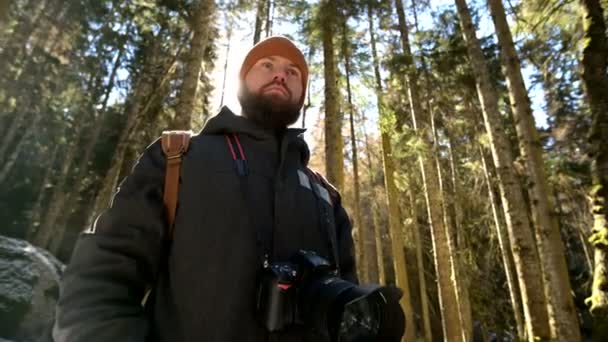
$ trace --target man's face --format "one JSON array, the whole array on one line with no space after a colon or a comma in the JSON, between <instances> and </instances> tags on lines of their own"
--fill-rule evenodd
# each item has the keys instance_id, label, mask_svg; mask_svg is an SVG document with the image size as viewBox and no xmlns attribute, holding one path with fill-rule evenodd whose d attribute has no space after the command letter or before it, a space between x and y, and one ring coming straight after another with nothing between
<instances>
[{"instance_id":1,"label":"man's face","mask_svg":"<svg viewBox=\"0 0 608 342\"><path fill-rule=\"evenodd\" d=\"M250 92L266 96L278 104L287 103L299 103L303 92L302 85L301 73L295 64L288 59L280 56L269 56L261 59L254 64L245 77L245 84Z\"/></svg>"},{"instance_id":2,"label":"man's face","mask_svg":"<svg viewBox=\"0 0 608 342\"><path fill-rule=\"evenodd\" d=\"M244 111L248 117L264 127L272 129L282 129L298 120L299 115L301 98L303 94L301 72L293 62L281 56L269 56L258 60L249 71L241 85L238 96Z\"/></svg>"}]
</instances>

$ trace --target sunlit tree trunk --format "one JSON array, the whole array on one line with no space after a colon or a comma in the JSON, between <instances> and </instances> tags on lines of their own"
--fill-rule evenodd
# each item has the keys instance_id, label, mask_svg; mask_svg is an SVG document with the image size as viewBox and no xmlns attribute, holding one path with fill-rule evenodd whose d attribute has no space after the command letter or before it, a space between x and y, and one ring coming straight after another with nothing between
<instances>
[{"instance_id":1,"label":"sunlit tree trunk","mask_svg":"<svg viewBox=\"0 0 608 342\"><path fill-rule=\"evenodd\" d=\"M427 342L431 342L433 338L429 310L429 306L427 292L426 279L424 269L422 246L422 242L420 236L420 226L418 223L418 209L411 187L412 181L410 176L408 183L410 185L407 190L407 193L411 210L412 223L411 227L413 234L416 253L417 265L419 282L421 306L424 334L424 340Z\"/></svg>"},{"instance_id":2,"label":"sunlit tree trunk","mask_svg":"<svg viewBox=\"0 0 608 342\"><path fill-rule=\"evenodd\" d=\"M88 228L93 224L93 220L109 205L112 196L117 187L125 153L131 141L131 137L135 128L141 119L157 102L162 100L167 94L169 88L165 86L174 72L176 66L176 62L181 52L183 46L179 46L174 56L165 61L159 55L160 50L158 45L163 33L159 33L156 37L149 38L152 40L145 49L144 55L146 60L141 74L136 82L132 96L127 106L126 115L127 119L113 154L114 157L112 165L105 176L100 189L96 195L87 225ZM162 93L157 90L165 89Z\"/></svg>"},{"instance_id":3,"label":"sunlit tree trunk","mask_svg":"<svg viewBox=\"0 0 608 342\"><path fill-rule=\"evenodd\" d=\"M226 29L226 36L227 42L226 46L225 59L223 70L223 77L221 91L220 107L222 107L224 102L225 93L226 87L226 83L228 64L230 53L231 41L234 21L226 16L228 21Z\"/></svg>"},{"instance_id":4,"label":"sunlit tree trunk","mask_svg":"<svg viewBox=\"0 0 608 342\"><path fill-rule=\"evenodd\" d=\"M9 127L4 134L0 146L0 162L5 163L7 159L8 152L10 151L8 147L11 147L16 136L18 132L26 117L26 113L16 113L16 117L13 118L11 123Z\"/></svg>"},{"instance_id":5,"label":"sunlit tree trunk","mask_svg":"<svg viewBox=\"0 0 608 342\"><path fill-rule=\"evenodd\" d=\"M588 151L591 161L592 188L590 194L594 223L590 240L594 247L594 265L592 293L588 301L594 320L594 341L598 342L608 337L608 144L608 45L608 41L602 7L597 0L582 0L585 43L583 50L582 71L583 83L588 103L592 113L593 121L589 138L590 150Z\"/></svg>"},{"instance_id":6,"label":"sunlit tree trunk","mask_svg":"<svg viewBox=\"0 0 608 342\"><path fill-rule=\"evenodd\" d=\"M401 0L395 0L395 6L398 14L400 35L403 52L407 59L408 65L405 77L407 81L411 115L415 130L425 146L428 155L418 157L419 166L422 174L430 226L432 234L434 258L438 281L439 299L444 335L452 341L468 341L467 331L471 331L465 325L464 318L460 307L459 298L462 294L457 292L459 274L455 273L457 269L456 253L453 245L450 241L449 229L444 220L443 210L444 206L434 148L434 140L430 116L423 113L418 92L418 78L409 42L409 34Z\"/></svg>"},{"instance_id":7,"label":"sunlit tree trunk","mask_svg":"<svg viewBox=\"0 0 608 342\"><path fill-rule=\"evenodd\" d=\"M59 228L54 235L49 246L51 251L58 252L65 233L65 229L71 212L76 206L78 198L84 191L87 184L84 180L89 169L89 164L93 155L94 149L97 144L103 128L110 96L115 84L115 79L122 60L125 49L122 44L117 52L108 80L108 84L105 87L100 109L92 125L93 130L86 138L87 142L81 157L78 158L78 164L75 169L77 172L74 178L77 180L75 189L64 194L65 198L57 203L51 203L51 207L64 214L58 217L50 221ZM130 26L126 31L130 33Z\"/></svg>"},{"instance_id":8,"label":"sunlit tree trunk","mask_svg":"<svg viewBox=\"0 0 608 342\"><path fill-rule=\"evenodd\" d=\"M325 91L324 89L325 105L325 145L326 175L328 180L340 190L344 190L344 166L343 155L342 116L339 109L338 96L338 88L336 73L336 65L334 55L334 29L335 17L337 17L337 10L334 0L326 0L322 3L321 12L322 25L321 30L323 48Z\"/></svg>"},{"instance_id":9,"label":"sunlit tree trunk","mask_svg":"<svg viewBox=\"0 0 608 342\"><path fill-rule=\"evenodd\" d=\"M399 208L397 188L395 182L395 171L390 136L384 127L380 127L382 146L383 164L385 185L387 196L387 201L389 212L389 227L393 257L393 262L395 273L396 283L404 292L400 302L405 314L407 328L405 332L404 340L407 342L414 342L416 334L410 292L408 276L404 250L404 239L401 226L403 221ZM383 113L383 100L382 96L383 92L379 68L379 63L376 48L373 20L372 5L368 3L368 17L370 38L375 77L375 87L379 112L381 117L386 114Z\"/></svg>"},{"instance_id":10,"label":"sunlit tree trunk","mask_svg":"<svg viewBox=\"0 0 608 342\"><path fill-rule=\"evenodd\" d=\"M510 145L500 121L498 106L498 97L489 75L488 67L484 59L480 44L477 38L468 7L465 0L455 0L461 25L475 79L487 133L490 139L492 154L497 170L501 195L511 244L511 251L514 257L524 308L528 340L533 341L537 340L548 341L551 335L549 327L545 296L544 297L541 268L532 232L532 228L529 221L521 187L513 169L513 159Z\"/></svg>"},{"instance_id":11,"label":"sunlit tree trunk","mask_svg":"<svg viewBox=\"0 0 608 342\"><path fill-rule=\"evenodd\" d=\"M357 251L359 270L359 277L364 282L369 282L368 265L368 253L365 252L368 245L369 236L367 227L363 227L360 206L360 185L358 159L354 118L354 107L352 101L352 97L350 81L350 58L351 58L347 44L349 38L347 31L346 16L342 23L342 38L341 53L344 61L348 108L350 128L350 139L352 154L353 174L354 206L354 216L355 220L354 225L356 232Z\"/></svg>"},{"instance_id":12,"label":"sunlit tree trunk","mask_svg":"<svg viewBox=\"0 0 608 342\"><path fill-rule=\"evenodd\" d=\"M499 205L495 197L493 184L491 180L490 174L483 149L480 146L479 151L481 160L489 198L497 237L501 249L501 253L511 301L512 307L517 328L518 338L522 341L526 340L526 334L519 285L517 281L517 276L515 272L515 267L513 262L513 258L510 252L510 245L507 232L503 226L498 209Z\"/></svg>"},{"instance_id":13,"label":"sunlit tree trunk","mask_svg":"<svg viewBox=\"0 0 608 342\"><path fill-rule=\"evenodd\" d=\"M62 162L61 170L59 174L49 201L49 206L45 215L41 223L41 228L34 237L33 243L38 246L47 249L49 248L52 240L66 228L60 227L56 225L58 219L62 212L66 198L66 193L65 188L78 148L78 135L76 133L73 141L69 143L67 150ZM75 131L79 132L81 125L80 123Z\"/></svg>"},{"instance_id":14,"label":"sunlit tree trunk","mask_svg":"<svg viewBox=\"0 0 608 342\"><path fill-rule=\"evenodd\" d=\"M256 15L254 27L253 44L257 44L261 38L262 24L265 20L266 12L266 6L268 6L268 0L257 0Z\"/></svg>"},{"instance_id":15,"label":"sunlit tree trunk","mask_svg":"<svg viewBox=\"0 0 608 342\"><path fill-rule=\"evenodd\" d=\"M10 172L14 166L22 150L30 140L39 127L38 126L43 116L39 110L34 116L33 121L29 123L27 127L22 131L22 135L16 137L16 142L13 142L14 146L12 152L2 160L2 164L0 164L0 184L4 183Z\"/></svg>"},{"instance_id":16,"label":"sunlit tree trunk","mask_svg":"<svg viewBox=\"0 0 608 342\"><path fill-rule=\"evenodd\" d=\"M378 210L376 210L376 203L373 201L370 205L372 213L370 232L370 243L368 251L370 270L370 281L371 281L381 284L386 284L383 256L382 237L378 215ZM373 192L374 184L374 179L373 175L374 165L371 156L372 151L370 146L367 132L365 126L365 118L362 113L358 120L363 124L360 125L365 146L365 154L367 165L367 173L369 180L369 186Z\"/></svg>"},{"instance_id":17,"label":"sunlit tree trunk","mask_svg":"<svg viewBox=\"0 0 608 342\"><path fill-rule=\"evenodd\" d=\"M187 55L183 81L180 89L173 127L176 129L190 129L192 116L194 110L197 97L197 90L203 65L202 65L205 54L205 49L208 44L211 30L214 24L215 10L215 2L211 0L201 0L192 18L190 18L190 26L193 33L192 38L191 45Z\"/></svg>"},{"instance_id":18,"label":"sunlit tree trunk","mask_svg":"<svg viewBox=\"0 0 608 342\"><path fill-rule=\"evenodd\" d=\"M521 156L526 166L530 182L527 185L531 206L539 255L543 272L543 280L548 307L549 322L553 341L573 342L580 341L580 336L577 312L574 305L566 261L564 245L561 237L556 215L554 211L555 205L545 172L542 147L535 125L530 102L521 72L520 62L515 49L512 36L507 22L503 5L501 0L488 0L489 5L501 49L503 69L506 75L512 112L518 137Z\"/></svg>"},{"instance_id":19,"label":"sunlit tree trunk","mask_svg":"<svg viewBox=\"0 0 608 342\"><path fill-rule=\"evenodd\" d=\"M265 37L269 37L272 33L272 29L274 13L274 9L275 5L272 0L268 0L266 6L266 15L265 20L266 18L265 25Z\"/></svg>"},{"instance_id":20,"label":"sunlit tree trunk","mask_svg":"<svg viewBox=\"0 0 608 342\"><path fill-rule=\"evenodd\" d=\"M60 144L55 144L51 153L46 162L46 169L45 174L40 186L35 204L30 211L29 220L29 227L25 238L32 243L33 238L41 226L41 220L45 207L43 204L47 188L51 185L51 180L53 176L54 167Z\"/></svg>"},{"instance_id":21,"label":"sunlit tree trunk","mask_svg":"<svg viewBox=\"0 0 608 342\"><path fill-rule=\"evenodd\" d=\"M74 133L67 141L67 147L61 163L60 171L51 193L49 200L47 209L36 234L32 236L31 242L38 246L52 251L51 246L52 242L60 235L62 236L66 227L57 223L62 214L66 216L64 212L64 206L67 200L68 194L66 190L66 185L71 177L71 172L74 167L74 163L77 157L78 149L82 133L82 129L85 125L86 116L80 116L75 121L73 129ZM98 75L90 74L87 89L93 89ZM93 94L93 98L97 97Z\"/></svg>"},{"instance_id":22,"label":"sunlit tree trunk","mask_svg":"<svg viewBox=\"0 0 608 342\"><path fill-rule=\"evenodd\" d=\"M305 103L303 104L302 111L302 128L306 128L306 123L307 113L308 109L312 107L311 92L311 83L313 82L308 82L307 85L306 97L307 96ZM311 45L308 50L307 59L307 61L311 61L314 54L314 49Z\"/></svg>"}]
</instances>

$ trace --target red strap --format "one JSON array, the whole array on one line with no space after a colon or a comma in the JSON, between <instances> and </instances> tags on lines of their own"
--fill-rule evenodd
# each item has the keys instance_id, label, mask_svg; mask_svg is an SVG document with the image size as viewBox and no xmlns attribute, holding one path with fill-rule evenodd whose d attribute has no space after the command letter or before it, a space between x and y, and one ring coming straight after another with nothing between
<instances>
[{"instance_id":1,"label":"red strap","mask_svg":"<svg viewBox=\"0 0 608 342\"><path fill-rule=\"evenodd\" d=\"M238 148L239 149L242 160L246 160L246 158L241 145L237 135L235 134L237 133L233 133L233 136L237 144Z\"/></svg>"},{"instance_id":2,"label":"red strap","mask_svg":"<svg viewBox=\"0 0 608 342\"><path fill-rule=\"evenodd\" d=\"M232 133L233 137L234 138L238 148L241 159L241 160L245 161L246 157L243 151L243 149L237 136L236 133ZM233 160L237 160L237 157L231 140L228 134L225 134L225 137L232 156Z\"/></svg>"},{"instance_id":3,"label":"red strap","mask_svg":"<svg viewBox=\"0 0 608 342\"><path fill-rule=\"evenodd\" d=\"M228 146L230 150L233 160L237 160L235 152L229 137L228 135L225 135L225 137L227 141Z\"/></svg>"}]
</instances>

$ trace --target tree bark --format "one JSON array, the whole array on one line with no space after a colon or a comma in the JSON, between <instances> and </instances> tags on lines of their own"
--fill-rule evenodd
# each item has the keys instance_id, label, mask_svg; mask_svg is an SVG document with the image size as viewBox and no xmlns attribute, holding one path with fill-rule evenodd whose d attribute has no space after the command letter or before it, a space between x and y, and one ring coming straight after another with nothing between
<instances>
[{"instance_id":1,"label":"tree bark","mask_svg":"<svg viewBox=\"0 0 608 342\"><path fill-rule=\"evenodd\" d=\"M56 224L57 220L62 212L66 198L65 186L68 181L70 171L74 160L76 156L81 123L78 123L72 140L69 144L65 155L62 162L62 166L49 201L49 206L45 215L41 223L42 227L34 237L33 243L42 248L48 249L53 239L58 235L63 235L63 231L66 227L58 227Z\"/></svg>"},{"instance_id":2,"label":"tree bark","mask_svg":"<svg viewBox=\"0 0 608 342\"><path fill-rule=\"evenodd\" d=\"M271 0L267 0L266 9L266 15L265 20L266 18L265 25L265 37L269 37L272 33L273 16L274 12L274 4Z\"/></svg>"},{"instance_id":3,"label":"tree bark","mask_svg":"<svg viewBox=\"0 0 608 342\"><path fill-rule=\"evenodd\" d=\"M334 0L325 0L322 4L321 17L322 15L322 26L321 31L323 48L324 64L324 73L325 87L324 91L325 101L325 145L326 175L329 182L330 182L340 190L344 190L344 164L343 157L342 116L339 109L336 70L336 65L334 57L334 18L337 17L337 10Z\"/></svg>"},{"instance_id":4,"label":"tree bark","mask_svg":"<svg viewBox=\"0 0 608 342\"><path fill-rule=\"evenodd\" d=\"M64 213L61 217L57 216L52 218L52 226L56 226L60 228L52 236L50 243L46 247L56 255L58 255L66 232L68 220L73 209L75 208L78 197L84 190L87 184L84 179L89 169L89 163L92 157L94 149L97 144L99 137L104 126L105 116L111 92L114 88L115 80L125 50L122 44L116 54L103 97L101 106L92 126L93 130L88 139L82 157L76 167L77 172L74 178L78 185L74 191L63 193L61 200L51 203L51 207L58 212ZM132 31L129 25L127 32Z\"/></svg>"},{"instance_id":5,"label":"tree bark","mask_svg":"<svg viewBox=\"0 0 608 342\"><path fill-rule=\"evenodd\" d=\"M26 113L18 113L12 121L10 126L7 130L3 137L2 142L0 145L0 160L5 164L7 160L7 155L9 146L12 146L14 140L18 132L26 117Z\"/></svg>"},{"instance_id":6,"label":"tree bark","mask_svg":"<svg viewBox=\"0 0 608 342\"><path fill-rule=\"evenodd\" d=\"M41 225L41 218L43 214L44 208L43 203L45 196L46 190L51 182L51 179L53 175L53 168L59 148L59 144L54 144L53 150L51 154L46 161L46 169L44 177L41 183L37 198L35 203L30 212L29 223L30 224L28 230L26 234L26 240L32 242L34 237Z\"/></svg>"},{"instance_id":7,"label":"tree bark","mask_svg":"<svg viewBox=\"0 0 608 342\"><path fill-rule=\"evenodd\" d=\"M33 120L28 126L24 128L24 132L18 139L14 145L14 148L10 154L4 159L0 159L3 161L1 165L0 172L0 184L4 183L15 164L23 148L37 130L38 129L38 125L42 118L42 112L38 111L34 116ZM10 140L11 145L15 140ZM15 133L12 138L15 138L16 132ZM6 146L3 149L5 150Z\"/></svg>"},{"instance_id":8,"label":"tree bark","mask_svg":"<svg viewBox=\"0 0 608 342\"><path fill-rule=\"evenodd\" d=\"M262 22L265 21L265 14L266 12L265 7L268 1L269 0L258 0L257 2L256 13L256 17L254 27L254 34L253 43L254 45L258 43L260 41L262 28Z\"/></svg>"},{"instance_id":9,"label":"tree bark","mask_svg":"<svg viewBox=\"0 0 608 342\"><path fill-rule=\"evenodd\" d=\"M225 56L225 61L223 69L223 76L221 92L220 107L223 107L225 93L227 73L228 63L230 53L230 49L233 27L233 23L232 19L228 18L226 19L230 22L228 24L226 33L227 37L227 42Z\"/></svg>"},{"instance_id":10,"label":"tree bark","mask_svg":"<svg viewBox=\"0 0 608 342\"><path fill-rule=\"evenodd\" d=\"M371 201L370 208L372 215L370 229L370 244L368 252L370 267L370 281L371 281L381 284L386 284L383 256L382 237L379 224L378 213L375 206L375 201ZM365 154L367 161L367 173L369 180L369 186L373 192L375 184L374 183L373 171L374 167L371 157L371 149L369 143L368 135L365 128L365 124L360 124L365 145ZM359 118L359 122L364 122L365 120L362 114Z\"/></svg>"},{"instance_id":11,"label":"tree bark","mask_svg":"<svg viewBox=\"0 0 608 342\"><path fill-rule=\"evenodd\" d=\"M599 341L608 336L608 148L606 144L608 140L608 79L608 39L606 35L606 26L602 7L598 0L581 0L583 11L584 35L584 43L582 65L582 74L583 84L593 119L589 140L590 148L588 154L592 162L591 170L592 180L592 188L590 192L591 205L594 222L590 241L594 247L594 266L592 290L591 298L586 299L590 305L590 311L594 318L594 341Z\"/></svg>"},{"instance_id":12,"label":"tree bark","mask_svg":"<svg viewBox=\"0 0 608 342\"><path fill-rule=\"evenodd\" d=\"M398 192L395 182L395 170L389 133L380 126L381 135L383 162L384 178L387 195L387 203L389 210L389 227L393 257L393 262L395 273L396 284L403 290L403 296L400 301L400 303L405 314L407 328L405 332L404 340L407 342L414 342L416 335L413 308L411 301L408 275L404 249L404 239L401 226L403 222L399 208ZM383 115L383 100L382 96L383 92L379 68L379 63L377 55L374 31L372 8L371 2L368 6L368 19L373 62L375 77L375 87L379 112L381 118Z\"/></svg>"},{"instance_id":13,"label":"tree bark","mask_svg":"<svg viewBox=\"0 0 608 342\"><path fill-rule=\"evenodd\" d=\"M97 194L89 216L87 227L92 227L94 220L103 209L107 207L117 186L125 152L131 142L131 137L135 127L144 115L149 111L153 104L164 99L169 88L166 85L175 69L177 60L180 56L183 45L180 45L172 58L164 60L159 56L160 48L159 49L160 40L162 36L161 32L149 42L144 51L145 61L144 67L136 82L133 93L126 110L126 114L127 120L119 138L118 142L113 154L114 160L112 165L104 177L101 188ZM158 89L164 89L159 93Z\"/></svg>"},{"instance_id":14,"label":"tree bark","mask_svg":"<svg viewBox=\"0 0 608 342\"><path fill-rule=\"evenodd\" d=\"M520 153L525 164L530 181L527 186L529 194L539 255L541 262L544 288L548 306L548 313L552 339L556 341L571 342L581 341L577 313L574 305L566 261L564 245L561 236L556 216L554 212L555 205L545 172L542 147L535 125L530 102L521 71L520 63L514 45L512 36L507 22L504 8L501 0L488 0L489 6L502 54L501 59L509 91L509 96L519 142Z\"/></svg>"},{"instance_id":15,"label":"tree bark","mask_svg":"<svg viewBox=\"0 0 608 342\"><path fill-rule=\"evenodd\" d=\"M439 300L444 336L448 337L453 341L466 341L470 339L466 332L472 330L466 327L460 303L464 299L458 297L462 294L457 292L459 274L456 272L458 268L454 246L451 241L449 229L444 220L444 207L442 191L440 187L440 181L437 167L431 118L423 113L418 90L418 77L409 42L409 34L401 0L395 0L395 6L397 11L402 48L408 64L405 77L408 85L408 94L412 119L416 133L422 140L428 155L419 155L418 161L423 179L425 197L427 204L428 216L432 234L435 266L437 271Z\"/></svg>"},{"instance_id":16,"label":"tree bark","mask_svg":"<svg viewBox=\"0 0 608 342\"><path fill-rule=\"evenodd\" d=\"M215 11L215 2L211 0L201 0L191 20L191 29L193 33L191 44L186 60L184 78L180 89L173 126L176 129L190 129L192 116L194 110L197 97L197 90L201 74L205 50L209 40L210 32L212 28Z\"/></svg>"},{"instance_id":17,"label":"tree bark","mask_svg":"<svg viewBox=\"0 0 608 342\"><path fill-rule=\"evenodd\" d=\"M424 334L424 340L427 342L433 341L433 337L430 318L427 292L426 279L424 270L424 266L422 248L422 242L420 236L420 226L418 223L418 210L414 196L411 187L412 182L410 177L408 183L410 186L407 191L411 209L412 225L411 227L413 234L415 246L419 281L421 306Z\"/></svg>"},{"instance_id":18,"label":"tree bark","mask_svg":"<svg viewBox=\"0 0 608 342\"><path fill-rule=\"evenodd\" d=\"M480 146L479 151L490 202L497 237L501 251L502 258L513 311L519 340L526 341L526 335L519 284L518 283L512 256L510 253L510 245L508 239L508 233L503 227L498 208L498 204L494 194L494 190L483 149Z\"/></svg>"},{"instance_id":19,"label":"tree bark","mask_svg":"<svg viewBox=\"0 0 608 342\"><path fill-rule=\"evenodd\" d=\"M549 341L551 336L549 327L545 296L544 296L540 263L532 233L532 229L529 221L521 187L513 169L513 158L511 152L511 147L500 121L498 106L498 97L490 79L487 65L473 26L469 10L465 0L455 0L457 7L464 38L475 79L487 133L490 139L492 154L497 170L501 195L511 244L511 251L513 255L518 275L518 279L522 295L528 340L533 341Z\"/></svg>"},{"instance_id":20,"label":"tree bark","mask_svg":"<svg viewBox=\"0 0 608 342\"><path fill-rule=\"evenodd\" d=\"M360 185L357 148L356 139L354 119L354 107L352 102L352 98L350 82L350 55L347 44L348 40L347 25L345 16L342 25L342 56L344 61L348 107L350 126L350 140L352 152L354 197L354 214L356 231L357 243L360 278L363 282L369 282L368 255L366 247L369 245L369 230L363 227L360 206Z\"/></svg>"}]
</instances>

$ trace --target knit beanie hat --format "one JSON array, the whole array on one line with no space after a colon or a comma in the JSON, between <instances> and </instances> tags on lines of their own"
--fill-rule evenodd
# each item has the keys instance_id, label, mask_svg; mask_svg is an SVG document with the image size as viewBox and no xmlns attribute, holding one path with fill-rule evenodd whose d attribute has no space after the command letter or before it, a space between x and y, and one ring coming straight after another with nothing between
<instances>
[{"instance_id":1,"label":"knit beanie hat","mask_svg":"<svg viewBox=\"0 0 608 342\"><path fill-rule=\"evenodd\" d=\"M276 55L288 59L296 65L301 72L302 92L300 100L300 104L303 104L308 81L308 67L304 56L302 53L291 40L283 36L271 36L259 42L251 48L245 57L239 73L239 80L243 83L246 75L256 62L265 57Z\"/></svg>"}]
</instances>

